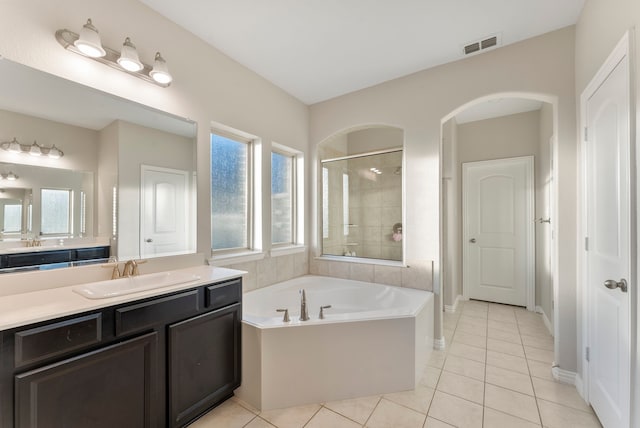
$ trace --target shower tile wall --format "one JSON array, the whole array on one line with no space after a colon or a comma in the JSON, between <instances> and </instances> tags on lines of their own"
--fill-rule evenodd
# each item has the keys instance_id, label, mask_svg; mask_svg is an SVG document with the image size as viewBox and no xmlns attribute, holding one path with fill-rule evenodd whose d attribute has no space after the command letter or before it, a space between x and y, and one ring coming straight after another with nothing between
<instances>
[{"instance_id":1,"label":"shower tile wall","mask_svg":"<svg viewBox=\"0 0 640 428\"><path fill-rule=\"evenodd\" d=\"M329 276L339 278L378 283L430 291L433 291L433 262L428 260L417 260L408 262L406 267L394 266L387 266L376 264L350 262L346 259L338 261L323 259L310 258L310 273L316 275Z\"/></svg>"},{"instance_id":2,"label":"shower tile wall","mask_svg":"<svg viewBox=\"0 0 640 428\"><path fill-rule=\"evenodd\" d=\"M308 250L299 253L274 257L267 256L262 260L233 264L225 267L233 269L243 270L249 273L243 277L243 292L249 291L264 287L283 281L308 274L309 272L309 263Z\"/></svg>"},{"instance_id":3,"label":"shower tile wall","mask_svg":"<svg viewBox=\"0 0 640 428\"><path fill-rule=\"evenodd\" d=\"M393 241L393 225L402 222L402 178L401 173L402 151L383 155L365 157L351 160L349 167L349 188L350 222L359 226L350 228L349 242L357 243L356 255L361 257L392 260L402 260L402 241ZM372 172L370 168L377 168L380 174Z\"/></svg>"}]
</instances>

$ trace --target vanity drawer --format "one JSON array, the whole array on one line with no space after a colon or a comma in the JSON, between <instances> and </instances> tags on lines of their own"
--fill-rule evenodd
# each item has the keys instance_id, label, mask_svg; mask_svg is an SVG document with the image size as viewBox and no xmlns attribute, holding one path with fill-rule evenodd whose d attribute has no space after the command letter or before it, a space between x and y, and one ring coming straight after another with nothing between
<instances>
[{"instance_id":1,"label":"vanity drawer","mask_svg":"<svg viewBox=\"0 0 640 428\"><path fill-rule=\"evenodd\" d=\"M59 251L46 251L22 254L13 254L7 255L7 267L18 267L38 265L47 264L67 262L71 261L71 250L61 250Z\"/></svg>"},{"instance_id":2,"label":"vanity drawer","mask_svg":"<svg viewBox=\"0 0 640 428\"><path fill-rule=\"evenodd\" d=\"M116 337L145 329L161 323L171 322L179 320L185 317L198 312L200 308L200 297L197 289L157 299L138 304L120 308L115 310L115 329Z\"/></svg>"},{"instance_id":3,"label":"vanity drawer","mask_svg":"<svg viewBox=\"0 0 640 428\"><path fill-rule=\"evenodd\" d=\"M87 260L98 259L109 258L110 251L109 247L94 247L92 248L80 248L75 250L75 260Z\"/></svg>"},{"instance_id":4,"label":"vanity drawer","mask_svg":"<svg viewBox=\"0 0 640 428\"><path fill-rule=\"evenodd\" d=\"M209 286L205 288L206 298L206 303L207 309L216 309L236 303L240 302L242 297L242 279L238 278L230 281Z\"/></svg>"},{"instance_id":5,"label":"vanity drawer","mask_svg":"<svg viewBox=\"0 0 640 428\"><path fill-rule=\"evenodd\" d=\"M102 341L102 313L96 313L51 324L15 333L15 367L19 367L66 354L72 351L79 350L98 343Z\"/></svg>"}]
</instances>

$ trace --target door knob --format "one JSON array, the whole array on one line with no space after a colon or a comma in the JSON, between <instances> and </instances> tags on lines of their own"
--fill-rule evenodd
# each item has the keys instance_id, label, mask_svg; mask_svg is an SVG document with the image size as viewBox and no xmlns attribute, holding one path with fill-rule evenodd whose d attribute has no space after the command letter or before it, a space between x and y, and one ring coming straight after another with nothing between
<instances>
[{"instance_id":1,"label":"door knob","mask_svg":"<svg viewBox=\"0 0 640 428\"><path fill-rule=\"evenodd\" d=\"M150 243L154 241L150 238L149 238L144 241L148 243Z\"/></svg>"},{"instance_id":2,"label":"door knob","mask_svg":"<svg viewBox=\"0 0 640 428\"><path fill-rule=\"evenodd\" d=\"M619 287L622 292L627 292L628 290L628 285L626 280L625 279L621 279L618 283L614 280L606 280L604 283L605 287L614 290Z\"/></svg>"},{"instance_id":3,"label":"door knob","mask_svg":"<svg viewBox=\"0 0 640 428\"><path fill-rule=\"evenodd\" d=\"M475 243L477 242L476 239L477 238L472 238L468 241L471 243Z\"/></svg>"}]
</instances>

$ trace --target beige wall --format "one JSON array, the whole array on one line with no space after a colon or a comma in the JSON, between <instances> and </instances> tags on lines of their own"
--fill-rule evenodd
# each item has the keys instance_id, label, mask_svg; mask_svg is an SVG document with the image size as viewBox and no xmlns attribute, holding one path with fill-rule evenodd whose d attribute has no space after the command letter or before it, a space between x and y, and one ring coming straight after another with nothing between
<instances>
[{"instance_id":1,"label":"beige wall","mask_svg":"<svg viewBox=\"0 0 640 428\"><path fill-rule=\"evenodd\" d=\"M403 141L403 131L400 129L385 127L377 127L375 128L369 128L351 132L347 135L348 139L347 146L349 155L365 153L373 151L399 147L402 147Z\"/></svg>"},{"instance_id":2,"label":"beige wall","mask_svg":"<svg viewBox=\"0 0 640 428\"><path fill-rule=\"evenodd\" d=\"M640 57L638 49L640 45L640 2L636 0L588 0L576 25L576 46L575 50L576 72L576 98L578 103L583 91L625 32L630 29L635 28L635 33L632 33L631 40L633 49L631 58L636 60L635 73L635 81L632 86L636 91L632 100L635 107L635 126L633 130L636 139L635 143L636 151L639 146L638 141L640 117ZM577 354L583 356L583 344L581 339L582 327L580 322L577 349ZM636 391L640 390L640 375L637 369L633 375ZM634 394L632 407L637 409L640 405L640 398L638 393ZM583 376L582 358L578 358L578 375ZM637 414L632 416L633 420L633 426L638 426L640 419ZM640 260L636 260L636 271L640 271ZM579 322L583 314L582 309L579 302ZM640 331L640 324L636 325L636 332ZM635 307L639 306L640 302L636 300ZM638 162L636 157L636 170L638 170ZM635 365L640 364L636 357ZM636 293L636 298L640 298L640 294ZM577 301L581 300L580 294ZM640 323L640 317L636 321Z\"/></svg>"},{"instance_id":3,"label":"beige wall","mask_svg":"<svg viewBox=\"0 0 640 428\"><path fill-rule=\"evenodd\" d=\"M490 119L471 122L458 125L458 159L459 163L498 159L532 155L536 155L539 142L539 110L516 114ZM461 180L461 167L458 172Z\"/></svg>"},{"instance_id":4,"label":"beige wall","mask_svg":"<svg viewBox=\"0 0 640 428\"><path fill-rule=\"evenodd\" d=\"M532 94L557 106L559 153L559 193L561 217L558 224L561 259L559 277L562 290L558 302L569 317L560 327L559 365L566 370L576 370L575 283L575 222L576 150L574 72L574 28L570 27L456 62L427 70L311 106L310 141L313 146L343 130L368 124L392 125L404 129L405 175L407 198L406 206L405 237L406 260L410 265L413 260L435 260L434 289L439 296L436 300L436 311L442 310L439 245L440 211L439 179L441 124L451 113L476 99L498 93L521 93ZM442 337L440 320L436 319L436 337ZM318 247L315 235L314 248Z\"/></svg>"}]
</instances>

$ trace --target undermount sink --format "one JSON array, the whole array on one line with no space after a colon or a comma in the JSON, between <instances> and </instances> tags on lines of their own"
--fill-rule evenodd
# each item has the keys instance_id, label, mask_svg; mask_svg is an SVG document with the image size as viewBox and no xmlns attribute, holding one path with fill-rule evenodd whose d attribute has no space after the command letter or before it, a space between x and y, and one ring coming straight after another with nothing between
<instances>
[{"instance_id":1,"label":"undermount sink","mask_svg":"<svg viewBox=\"0 0 640 428\"><path fill-rule=\"evenodd\" d=\"M80 285L73 287L73 291L89 299L101 299L134 293L147 290L181 284L194 281L199 280L200 276L193 274L182 272L160 272L137 276L94 282Z\"/></svg>"}]
</instances>

